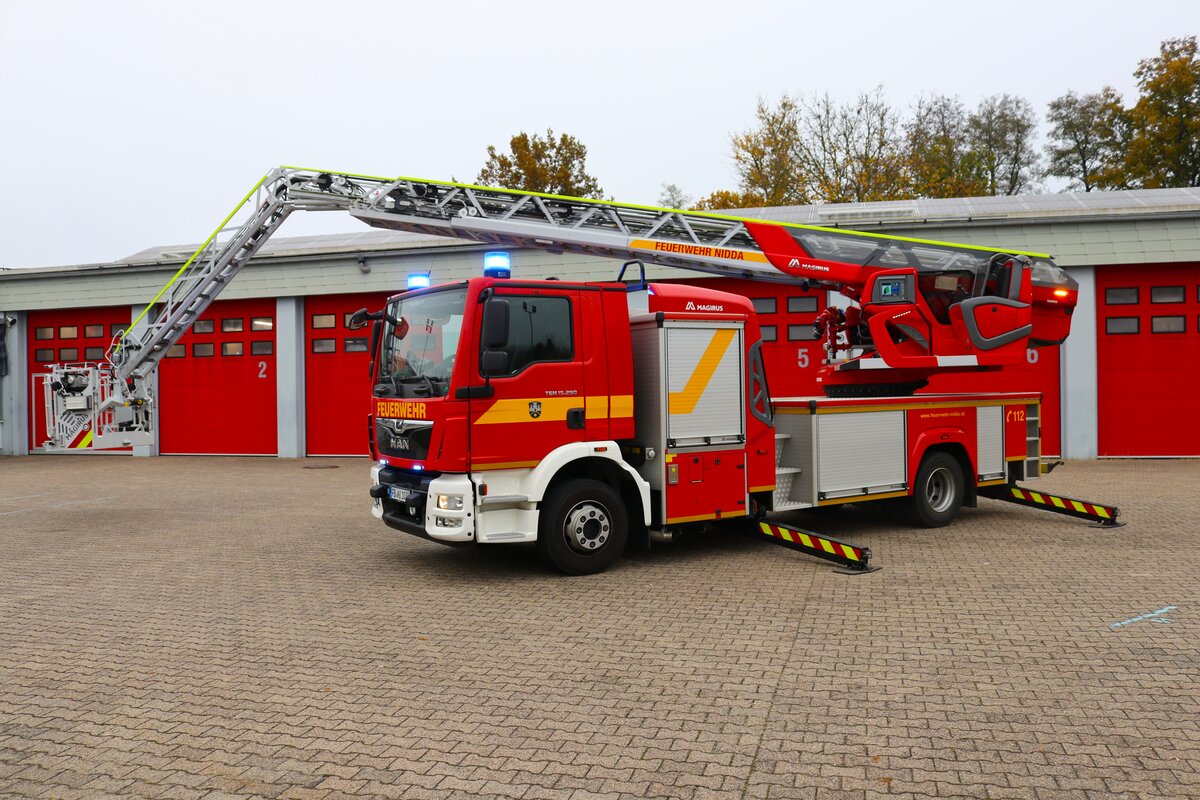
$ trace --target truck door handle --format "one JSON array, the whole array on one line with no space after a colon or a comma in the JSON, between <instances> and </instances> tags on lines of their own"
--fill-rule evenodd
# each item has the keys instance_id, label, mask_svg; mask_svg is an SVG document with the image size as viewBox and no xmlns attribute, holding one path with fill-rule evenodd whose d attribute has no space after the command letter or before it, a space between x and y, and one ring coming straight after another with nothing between
<instances>
[{"instance_id":1,"label":"truck door handle","mask_svg":"<svg viewBox=\"0 0 1200 800\"><path fill-rule=\"evenodd\" d=\"M585 408L572 408L567 411L566 422L569 429L585 429Z\"/></svg>"}]
</instances>

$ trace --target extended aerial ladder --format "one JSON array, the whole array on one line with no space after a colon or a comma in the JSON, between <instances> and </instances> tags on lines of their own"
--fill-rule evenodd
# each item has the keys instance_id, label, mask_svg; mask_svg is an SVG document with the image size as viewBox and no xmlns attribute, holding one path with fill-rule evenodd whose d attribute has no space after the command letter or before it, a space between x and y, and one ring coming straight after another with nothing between
<instances>
[{"instance_id":1,"label":"extended aerial ladder","mask_svg":"<svg viewBox=\"0 0 1200 800\"><path fill-rule=\"evenodd\" d=\"M48 449L124 447L152 443L154 404L150 376L163 357L294 210L345 211L371 226L472 240L492 244L636 260L724 276L834 288L861 304L849 315L829 314L822 320L830 359L822 373L827 393L837 386L868 384L915 387L935 371L994 367L1020 361L1030 340L1045 342L1065 338L1075 283L1044 254L927 241L895 236L763 221L718 214L658 208L414 178L385 178L281 166L265 175L173 277L126 333L110 347L104 363L56 364L42 378L47 414ZM856 346L860 352L855 358L838 359L838 354ZM251 214L242 222L232 220L248 206Z\"/></svg>"}]
</instances>

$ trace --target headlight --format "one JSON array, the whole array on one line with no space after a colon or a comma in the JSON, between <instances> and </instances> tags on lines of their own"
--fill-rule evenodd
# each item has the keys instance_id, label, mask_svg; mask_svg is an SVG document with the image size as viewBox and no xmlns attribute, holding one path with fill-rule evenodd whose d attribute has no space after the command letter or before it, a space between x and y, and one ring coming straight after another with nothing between
<instances>
[{"instance_id":1,"label":"headlight","mask_svg":"<svg viewBox=\"0 0 1200 800\"><path fill-rule=\"evenodd\" d=\"M459 495L447 495L439 494L436 499L437 501L437 508L441 510L446 510L459 511L463 509L463 497Z\"/></svg>"}]
</instances>

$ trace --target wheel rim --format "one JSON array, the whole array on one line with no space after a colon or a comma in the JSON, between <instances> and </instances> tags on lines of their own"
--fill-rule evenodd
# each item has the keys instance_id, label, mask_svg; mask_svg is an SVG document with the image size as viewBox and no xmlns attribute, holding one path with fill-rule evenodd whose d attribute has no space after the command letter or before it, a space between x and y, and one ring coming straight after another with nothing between
<instances>
[{"instance_id":1,"label":"wheel rim","mask_svg":"<svg viewBox=\"0 0 1200 800\"><path fill-rule=\"evenodd\" d=\"M932 471L926 483L925 495L928 506L934 513L942 513L948 510L953 502L955 491L954 479L949 469L941 466Z\"/></svg>"},{"instance_id":2,"label":"wheel rim","mask_svg":"<svg viewBox=\"0 0 1200 800\"><path fill-rule=\"evenodd\" d=\"M564 528L565 539L573 551L585 555L597 553L609 540L612 533L612 521L608 511L602 504L589 500L578 503L572 507L565 517Z\"/></svg>"}]
</instances>

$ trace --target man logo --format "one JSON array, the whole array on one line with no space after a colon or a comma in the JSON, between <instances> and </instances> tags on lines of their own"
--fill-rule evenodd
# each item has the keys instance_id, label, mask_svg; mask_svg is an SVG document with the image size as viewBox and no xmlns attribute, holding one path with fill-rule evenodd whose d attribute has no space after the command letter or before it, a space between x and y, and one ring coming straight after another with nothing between
<instances>
[{"instance_id":1,"label":"man logo","mask_svg":"<svg viewBox=\"0 0 1200 800\"><path fill-rule=\"evenodd\" d=\"M541 416L542 405L540 402L534 401L529 403L529 413L530 417L535 419Z\"/></svg>"}]
</instances>

